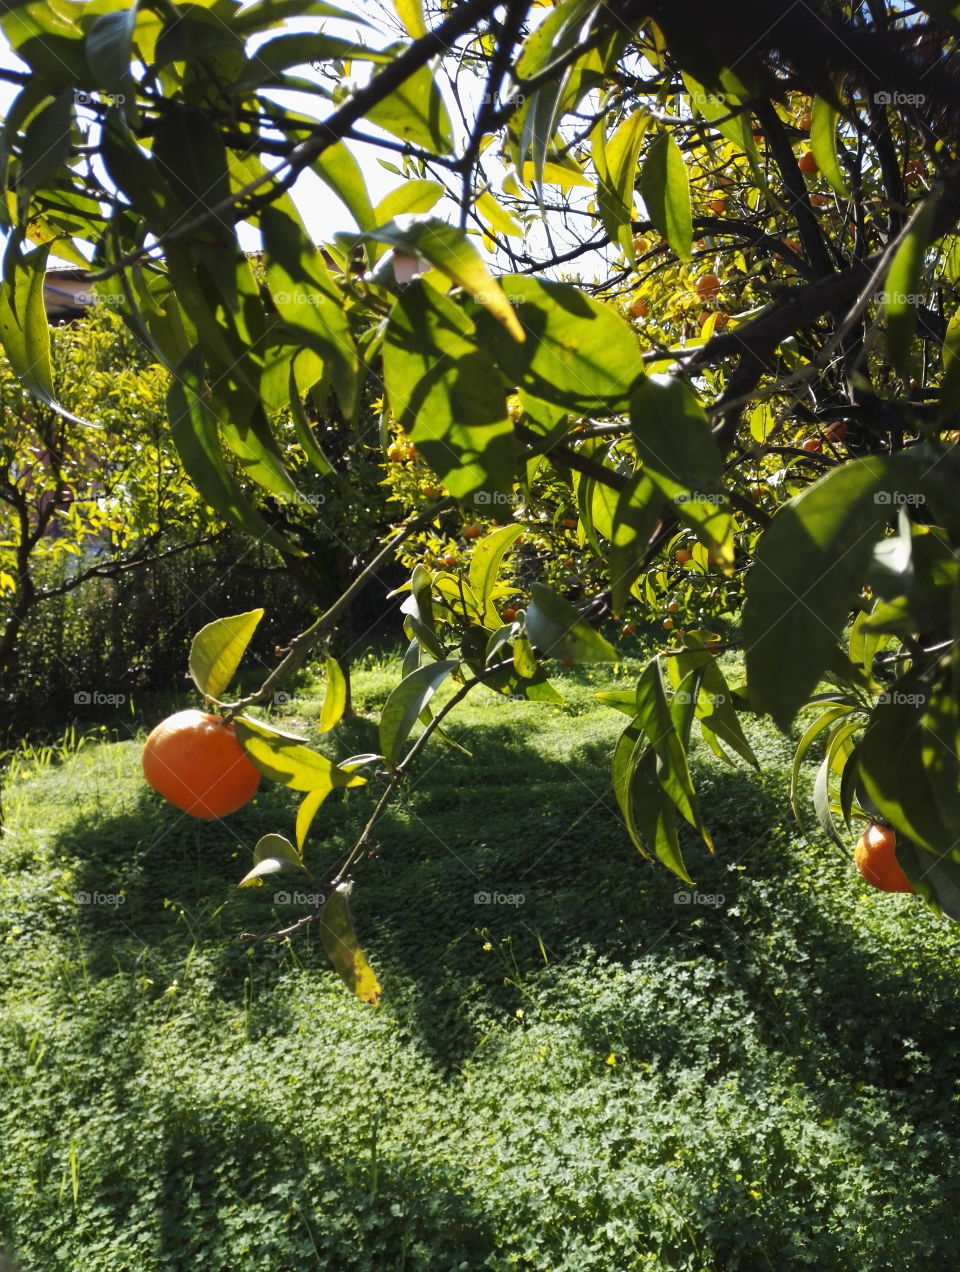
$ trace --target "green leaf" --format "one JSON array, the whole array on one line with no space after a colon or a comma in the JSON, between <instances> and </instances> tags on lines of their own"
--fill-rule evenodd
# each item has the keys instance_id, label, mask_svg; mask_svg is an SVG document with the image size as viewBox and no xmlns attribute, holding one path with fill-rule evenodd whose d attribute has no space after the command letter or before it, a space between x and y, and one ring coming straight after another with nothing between
<instances>
[{"instance_id":1,"label":"green leaf","mask_svg":"<svg viewBox=\"0 0 960 1272\"><path fill-rule=\"evenodd\" d=\"M74 96L72 89L64 88L50 102L34 115L27 127L22 140L22 156L17 182L19 193L23 196L43 186L66 163L71 151L71 132Z\"/></svg>"},{"instance_id":2,"label":"green leaf","mask_svg":"<svg viewBox=\"0 0 960 1272\"><path fill-rule=\"evenodd\" d=\"M913 671L897 680L882 696L875 707L860 747L860 770L864 789L884 818L935 855L955 849L960 818L960 767L957 752L956 705L946 689L934 689Z\"/></svg>"},{"instance_id":3,"label":"green leaf","mask_svg":"<svg viewBox=\"0 0 960 1272\"><path fill-rule=\"evenodd\" d=\"M531 603L525 611L525 625L531 642L539 648L544 657L554 657L566 662L588 662L617 661L619 656L616 650L584 619L576 608L545 585L536 583L531 586Z\"/></svg>"},{"instance_id":4,"label":"green leaf","mask_svg":"<svg viewBox=\"0 0 960 1272\"><path fill-rule=\"evenodd\" d=\"M346 773L325 756L309 748L301 738L283 733L249 717L239 716L233 721L236 735L247 755L260 772L271 780L294 790L306 792L321 790L328 794L335 788L359 786L365 784L365 779Z\"/></svg>"},{"instance_id":5,"label":"green leaf","mask_svg":"<svg viewBox=\"0 0 960 1272\"><path fill-rule=\"evenodd\" d=\"M275 27L288 18L327 17L344 19L354 24L369 26L368 22L357 14L355 9L346 9L326 3L303 0L255 0L231 16L231 24L236 31L244 35Z\"/></svg>"},{"instance_id":6,"label":"green leaf","mask_svg":"<svg viewBox=\"0 0 960 1272\"><path fill-rule=\"evenodd\" d=\"M819 715L806 729L797 747L793 762L790 785L790 801L795 817L800 820L799 795L799 782L803 760L812 743L821 733L838 719L851 713L852 707L842 704L835 704Z\"/></svg>"},{"instance_id":7,"label":"green leaf","mask_svg":"<svg viewBox=\"0 0 960 1272\"><path fill-rule=\"evenodd\" d=\"M45 244L14 260L12 275L0 285L0 342L16 375L31 392L73 423L84 426L85 422L64 409L54 397L50 358L49 329L43 297L44 278L49 245Z\"/></svg>"},{"instance_id":8,"label":"green leaf","mask_svg":"<svg viewBox=\"0 0 960 1272\"><path fill-rule=\"evenodd\" d=\"M644 471L632 474L624 489L620 492L614 512L611 545L608 556L608 566L611 591L611 607L614 613L620 613L624 610L632 585L640 572L649 541L661 516L664 501L660 492Z\"/></svg>"},{"instance_id":9,"label":"green leaf","mask_svg":"<svg viewBox=\"0 0 960 1272\"><path fill-rule=\"evenodd\" d=\"M339 663L332 655L328 655L325 663L326 679L326 687L321 711L319 728L321 733L329 732L339 723L346 707L347 697L347 682Z\"/></svg>"},{"instance_id":10,"label":"green leaf","mask_svg":"<svg viewBox=\"0 0 960 1272\"><path fill-rule=\"evenodd\" d=\"M264 877L280 873L290 873L304 870L301 864L292 862L286 858L280 857L268 857L257 863L239 882L238 887L262 886L262 882Z\"/></svg>"},{"instance_id":11,"label":"green leaf","mask_svg":"<svg viewBox=\"0 0 960 1272\"><path fill-rule=\"evenodd\" d=\"M86 59L99 86L112 92L125 92L131 79L131 63L134 32L136 28L139 4L134 3L125 8L101 14L96 19L88 31L85 42Z\"/></svg>"},{"instance_id":12,"label":"green leaf","mask_svg":"<svg viewBox=\"0 0 960 1272\"><path fill-rule=\"evenodd\" d=\"M930 197L922 207L912 227L898 248L891 262L884 285L883 306L886 319L886 341L888 354L892 364L902 377L910 378L913 366L913 344L917 319L917 306L923 299L921 292L926 251L929 245L933 217L936 207L936 198Z\"/></svg>"},{"instance_id":13,"label":"green leaf","mask_svg":"<svg viewBox=\"0 0 960 1272\"><path fill-rule=\"evenodd\" d=\"M347 208L361 231L373 230L377 222L361 167L353 154L342 141L324 150L311 166L312 170L330 187Z\"/></svg>"},{"instance_id":14,"label":"green leaf","mask_svg":"<svg viewBox=\"0 0 960 1272\"><path fill-rule=\"evenodd\" d=\"M425 35L427 30L423 10L423 0L394 0L394 8L408 35L413 39L418 39Z\"/></svg>"},{"instance_id":15,"label":"green leaf","mask_svg":"<svg viewBox=\"0 0 960 1272\"><path fill-rule=\"evenodd\" d=\"M329 274L321 254L309 240L298 220L275 208L266 208L261 212L260 223L267 279L273 301L289 333L290 343L314 349L330 365L332 380L345 415L352 417L359 387L359 361L346 313L345 297Z\"/></svg>"},{"instance_id":16,"label":"green leaf","mask_svg":"<svg viewBox=\"0 0 960 1272\"><path fill-rule=\"evenodd\" d=\"M946 853L935 855L899 836L896 847L896 857L916 892L926 900L936 912L956 921L960 921L960 863L955 861Z\"/></svg>"},{"instance_id":17,"label":"green leaf","mask_svg":"<svg viewBox=\"0 0 960 1272\"><path fill-rule=\"evenodd\" d=\"M394 91L367 110L364 118L402 140L436 154L445 155L451 152L453 144L453 129L451 120L437 83L429 67L422 66L407 77ZM401 45L384 51L388 53L400 53Z\"/></svg>"},{"instance_id":18,"label":"green leaf","mask_svg":"<svg viewBox=\"0 0 960 1272\"><path fill-rule=\"evenodd\" d=\"M717 559L717 563L729 573L734 561L733 521L722 485L723 461L703 409L690 387L678 378L656 375L638 381L631 398L631 425L638 456L643 462L643 471L672 504L677 516L691 527Z\"/></svg>"},{"instance_id":19,"label":"green leaf","mask_svg":"<svg viewBox=\"0 0 960 1272\"><path fill-rule=\"evenodd\" d=\"M413 727L438 687L459 665L458 660L447 659L422 666L404 678L388 697L381 714L379 732L381 749L388 763L394 768L399 761L405 744Z\"/></svg>"},{"instance_id":20,"label":"green leaf","mask_svg":"<svg viewBox=\"0 0 960 1272\"><path fill-rule=\"evenodd\" d=\"M170 386L167 399L172 438L184 468L204 500L231 525L280 550L299 556L305 555L276 532L247 501L238 481L228 466L220 446L216 417L210 406L200 350L195 348L179 365Z\"/></svg>"},{"instance_id":21,"label":"green leaf","mask_svg":"<svg viewBox=\"0 0 960 1272\"><path fill-rule=\"evenodd\" d=\"M203 627L194 637L189 656L189 670L195 684L206 697L218 699L231 681L254 633L265 612L261 607L241 614L216 620Z\"/></svg>"},{"instance_id":22,"label":"green leaf","mask_svg":"<svg viewBox=\"0 0 960 1272\"><path fill-rule=\"evenodd\" d=\"M640 178L640 191L649 216L654 225L682 260L688 260L692 253L692 217L688 175L681 151L671 133L661 132L649 146L642 166Z\"/></svg>"},{"instance_id":23,"label":"green leaf","mask_svg":"<svg viewBox=\"0 0 960 1272\"><path fill-rule=\"evenodd\" d=\"M777 512L769 528L761 535L747 580L743 622L743 637L750 695L757 709L769 713L784 732L814 689L832 659L843 627L855 605L875 542L882 536L891 504L874 499L893 470L889 460L876 456L847 463L833 470Z\"/></svg>"},{"instance_id":24,"label":"green leaf","mask_svg":"<svg viewBox=\"0 0 960 1272\"><path fill-rule=\"evenodd\" d=\"M610 414L625 408L633 385L643 377L643 365L634 331L618 312L571 285L514 274L501 276L500 283L512 309L519 317L529 338L521 346L509 340L479 313L476 322L484 346L496 360L511 384L543 401L557 404L569 412Z\"/></svg>"},{"instance_id":25,"label":"green leaf","mask_svg":"<svg viewBox=\"0 0 960 1272\"><path fill-rule=\"evenodd\" d=\"M382 990L379 982L358 943L348 904L350 885L341 883L326 899L319 919L319 935L324 949L337 972L347 986L360 1001L377 1006Z\"/></svg>"},{"instance_id":26,"label":"green leaf","mask_svg":"<svg viewBox=\"0 0 960 1272\"><path fill-rule=\"evenodd\" d=\"M685 746L675 726L666 696L659 659L653 658L644 669L637 684L637 708L636 723L644 732L657 758L656 777L661 788L685 819L699 831L708 847L712 850L712 842L700 816L697 799L687 761Z\"/></svg>"},{"instance_id":27,"label":"green leaf","mask_svg":"<svg viewBox=\"0 0 960 1272\"><path fill-rule=\"evenodd\" d=\"M812 107L810 140L812 151L821 174L840 197L845 199L850 196L838 161L837 148L837 131L838 111L824 98L815 96Z\"/></svg>"},{"instance_id":28,"label":"green leaf","mask_svg":"<svg viewBox=\"0 0 960 1272\"><path fill-rule=\"evenodd\" d=\"M296 817L295 829L297 845L302 852L307 834L316 814L331 791L325 786L321 786L307 793L299 805Z\"/></svg>"},{"instance_id":29,"label":"green leaf","mask_svg":"<svg viewBox=\"0 0 960 1272\"><path fill-rule=\"evenodd\" d=\"M401 215L423 214L431 210L444 193L444 188L440 182L422 179L412 179L407 181L386 195L374 209L372 224L379 225L386 223Z\"/></svg>"},{"instance_id":30,"label":"green leaf","mask_svg":"<svg viewBox=\"0 0 960 1272\"><path fill-rule=\"evenodd\" d=\"M509 525L498 528L476 543L470 565L469 578L470 587L484 611L484 622L493 627L499 624L499 617L491 599L495 588L502 559L506 552L523 532L521 525Z\"/></svg>"},{"instance_id":31,"label":"green leaf","mask_svg":"<svg viewBox=\"0 0 960 1272\"><path fill-rule=\"evenodd\" d=\"M464 311L445 296L417 281L404 288L387 325L383 349L384 377L389 405L407 434L453 495L462 499L478 491L507 491L512 485L516 450L503 384L489 355L478 344L474 326Z\"/></svg>"},{"instance_id":32,"label":"green leaf","mask_svg":"<svg viewBox=\"0 0 960 1272\"><path fill-rule=\"evenodd\" d=\"M631 226L637 165L642 140L651 118L646 110L640 109L623 121L610 138L604 141L602 120L596 127L594 136L593 157L598 176L597 199L601 219L605 229L612 240L626 246L632 238Z\"/></svg>"},{"instance_id":33,"label":"green leaf","mask_svg":"<svg viewBox=\"0 0 960 1272\"><path fill-rule=\"evenodd\" d=\"M499 282L493 278L479 254L462 231L436 218L426 218L402 227L392 223L372 231L368 236L409 254L421 258L438 269L471 296L474 301L487 309L516 341L523 342L526 334Z\"/></svg>"}]
</instances>

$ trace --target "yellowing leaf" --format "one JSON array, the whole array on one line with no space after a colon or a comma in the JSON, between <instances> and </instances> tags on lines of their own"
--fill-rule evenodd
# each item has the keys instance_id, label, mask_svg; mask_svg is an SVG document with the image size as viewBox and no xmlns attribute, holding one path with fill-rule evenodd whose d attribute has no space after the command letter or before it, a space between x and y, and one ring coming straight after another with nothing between
<instances>
[{"instance_id":1,"label":"yellowing leaf","mask_svg":"<svg viewBox=\"0 0 960 1272\"><path fill-rule=\"evenodd\" d=\"M341 884L327 899L320 916L320 940L334 967L345 983L362 1002L377 1006L382 991L377 977L359 946L349 910L348 900L350 885Z\"/></svg>"}]
</instances>

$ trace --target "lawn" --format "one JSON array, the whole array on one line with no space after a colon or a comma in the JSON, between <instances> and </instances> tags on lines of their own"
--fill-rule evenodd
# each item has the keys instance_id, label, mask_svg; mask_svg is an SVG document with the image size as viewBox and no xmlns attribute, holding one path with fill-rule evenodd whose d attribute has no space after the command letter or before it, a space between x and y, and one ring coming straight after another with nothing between
<instances>
[{"instance_id":1,"label":"lawn","mask_svg":"<svg viewBox=\"0 0 960 1272\"><path fill-rule=\"evenodd\" d=\"M237 939L298 916L304 907L274 901L274 887L238 891L255 840L269 829L291 834L295 795L266 784L253 804L221 824L195 822L162 803L141 781L138 738L20 752L12 761L4 793L5 832L0 844L0 1090L0 1244L25 1272L267 1272L489 1269L594 1272L755 1269L945 1269L960 1256L958 1078L959 933L912 898L876 894L823 838L798 829L785 806L791 744L764 727L749 730L763 767L759 776L698 758L696 772L717 855L688 848L699 901L683 902L678 881L630 847L609 789L608 751L625 718L593 702L595 691L628 683L640 664L562 674L562 709L479 695L454 716L451 731L472 759L433 740L356 874L353 905L359 936L385 988L378 1010L352 1000L312 937L279 947ZM374 785L332 798L315 821L308 853L317 874L329 873L356 834L377 793ZM397 664L373 661L357 677L357 706L372 713L397 680ZM305 680L275 717L298 728L317 718L318 687ZM362 716L334 735L338 756L376 748L375 724Z\"/></svg>"}]
</instances>

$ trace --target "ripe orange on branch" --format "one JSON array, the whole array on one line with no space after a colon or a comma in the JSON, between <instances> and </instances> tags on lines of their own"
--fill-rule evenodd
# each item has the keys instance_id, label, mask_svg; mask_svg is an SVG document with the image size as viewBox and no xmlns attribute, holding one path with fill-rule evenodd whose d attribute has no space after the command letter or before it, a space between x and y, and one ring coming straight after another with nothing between
<instances>
[{"instance_id":1,"label":"ripe orange on branch","mask_svg":"<svg viewBox=\"0 0 960 1272\"><path fill-rule=\"evenodd\" d=\"M709 273L700 277L695 284L695 289L697 294L701 300L713 300L718 296L720 289L720 281L717 275L713 273Z\"/></svg>"},{"instance_id":2,"label":"ripe orange on branch","mask_svg":"<svg viewBox=\"0 0 960 1272\"><path fill-rule=\"evenodd\" d=\"M808 174L815 174L818 170L818 163L812 151L805 151L800 157L798 161L798 166L801 172Z\"/></svg>"},{"instance_id":3,"label":"ripe orange on branch","mask_svg":"<svg viewBox=\"0 0 960 1272\"><path fill-rule=\"evenodd\" d=\"M186 813L199 818L209 820L227 815L248 803L258 788L261 775L245 753L235 735L233 727L218 716L191 709L174 714L157 725L147 738L142 757L143 771L147 781L159 794Z\"/></svg>"},{"instance_id":4,"label":"ripe orange on branch","mask_svg":"<svg viewBox=\"0 0 960 1272\"><path fill-rule=\"evenodd\" d=\"M859 871L865 880L876 888L890 892L914 892L914 889L899 863L895 855L896 835L892 828L873 823L860 838L854 851L854 860Z\"/></svg>"}]
</instances>

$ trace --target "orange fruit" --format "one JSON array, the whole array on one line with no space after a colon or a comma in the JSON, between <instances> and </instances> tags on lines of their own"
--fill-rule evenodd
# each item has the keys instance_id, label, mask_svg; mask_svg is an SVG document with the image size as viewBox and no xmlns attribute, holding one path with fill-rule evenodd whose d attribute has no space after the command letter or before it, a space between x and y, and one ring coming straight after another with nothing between
<instances>
[{"instance_id":1,"label":"orange fruit","mask_svg":"<svg viewBox=\"0 0 960 1272\"><path fill-rule=\"evenodd\" d=\"M798 166L801 172L808 174L815 174L818 170L818 163L812 151L805 151L800 157L798 161Z\"/></svg>"},{"instance_id":2,"label":"orange fruit","mask_svg":"<svg viewBox=\"0 0 960 1272\"><path fill-rule=\"evenodd\" d=\"M814 437L806 440L803 444L802 449L809 453L819 453L822 449L822 443L819 438Z\"/></svg>"},{"instance_id":3,"label":"orange fruit","mask_svg":"<svg viewBox=\"0 0 960 1272\"><path fill-rule=\"evenodd\" d=\"M632 623L625 623L622 627L620 632L621 636L628 637L636 635L636 626Z\"/></svg>"},{"instance_id":4,"label":"orange fruit","mask_svg":"<svg viewBox=\"0 0 960 1272\"><path fill-rule=\"evenodd\" d=\"M629 316L634 319L639 318L645 318L649 312L649 304L647 300L639 297L631 306L629 312Z\"/></svg>"},{"instance_id":5,"label":"orange fruit","mask_svg":"<svg viewBox=\"0 0 960 1272\"><path fill-rule=\"evenodd\" d=\"M517 613L516 607L508 606L501 611L502 618L505 623L511 623L515 620Z\"/></svg>"},{"instance_id":6,"label":"orange fruit","mask_svg":"<svg viewBox=\"0 0 960 1272\"><path fill-rule=\"evenodd\" d=\"M470 524L465 527L463 531L463 536L468 539L473 539L478 537L481 532L480 527L475 524Z\"/></svg>"},{"instance_id":7,"label":"orange fruit","mask_svg":"<svg viewBox=\"0 0 960 1272\"><path fill-rule=\"evenodd\" d=\"M662 627L666 630L672 630L675 625L673 618L668 617L662 621Z\"/></svg>"},{"instance_id":8,"label":"orange fruit","mask_svg":"<svg viewBox=\"0 0 960 1272\"><path fill-rule=\"evenodd\" d=\"M828 439L833 442L840 442L845 439L847 432L847 423L841 420L832 422L825 430L825 434Z\"/></svg>"},{"instance_id":9,"label":"orange fruit","mask_svg":"<svg viewBox=\"0 0 960 1272\"><path fill-rule=\"evenodd\" d=\"M679 564L684 564L692 559L692 552L688 549L678 549L674 554L674 560Z\"/></svg>"},{"instance_id":10,"label":"orange fruit","mask_svg":"<svg viewBox=\"0 0 960 1272\"><path fill-rule=\"evenodd\" d=\"M387 460L393 463L398 463L403 462L406 457L404 451L404 447L398 443L394 442L388 446L386 453Z\"/></svg>"},{"instance_id":11,"label":"orange fruit","mask_svg":"<svg viewBox=\"0 0 960 1272\"><path fill-rule=\"evenodd\" d=\"M797 127L804 131L809 132L812 125L812 117L811 112L806 111L801 114Z\"/></svg>"},{"instance_id":12,"label":"orange fruit","mask_svg":"<svg viewBox=\"0 0 960 1272\"><path fill-rule=\"evenodd\" d=\"M222 817L246 805L258 789L261 774L243 751L232 726L216 715L189 709L170 716L155 727L146 740L142 758L143 771L149 785L171 803L192 816L207 820Z\"/></svg>"},{"instance_id":13,"label":"orange fruit","mask_svg":"<svg viewBox=\"0 0 960 1272\"><path fill-rule=\"evenodd\" d=\"M722 215L726 210L726 197L718 197L709 202L707 206L709 210L718 215Z\"/></svg>"},{"instance_id":14,"label":"orange fruit","mask_svg":"<svg viewBox=\"0 0 960 1272\"><path fill-rule=\"evenodd\" d=\"M873 823L858 841L854 851L855 864L865 880L876 888L890 892L915 892L898 861L895 854L896 834L892 828Z\"/></svg>"},{"instance_id":15,"label":"orange fruit","mask_svg":"<svg viewBox=\"0 0 960 1272\"><path fill-rule=\"evenodd\" d=\"M713 300L718 296L720 288L720 281L716 274L709 273L700 277L695 284L695 289L697 294L701 300Z\"/></svg>"},{"instance_id":16,"label":"orange fruit","mask_svg":"<svg viewBox=\"0 0 960 1272\"><path fill-rule=\"evenodd\" d=\"M457 563L457 559L455 555L451 553L447 553L439 558L439 564L445 567L450 568L454 567Z\"/></svg>"},{"instance_id":17,"label":"orange fruit","mask_svg":"<svg viewBox=\"0 0 960 1272\"><path fill-rule=\"evenodd\" d=\"M919 161L914 159L909 161L905 167L904 172L904 177L907 182L912 184L922 181L925 174L924 165Z\"/></svg>"},{"instance_id":18,"label":"orange fruit","mask_svg":"<svg viewBox=\"0 0 960 1272\"><path fill-rule=\"evenodd\" d=\"M673 598L667 604L666 609L671 613L675 613L679 611L680 607L679 602Z\"/></svg>"}]
</instances>

